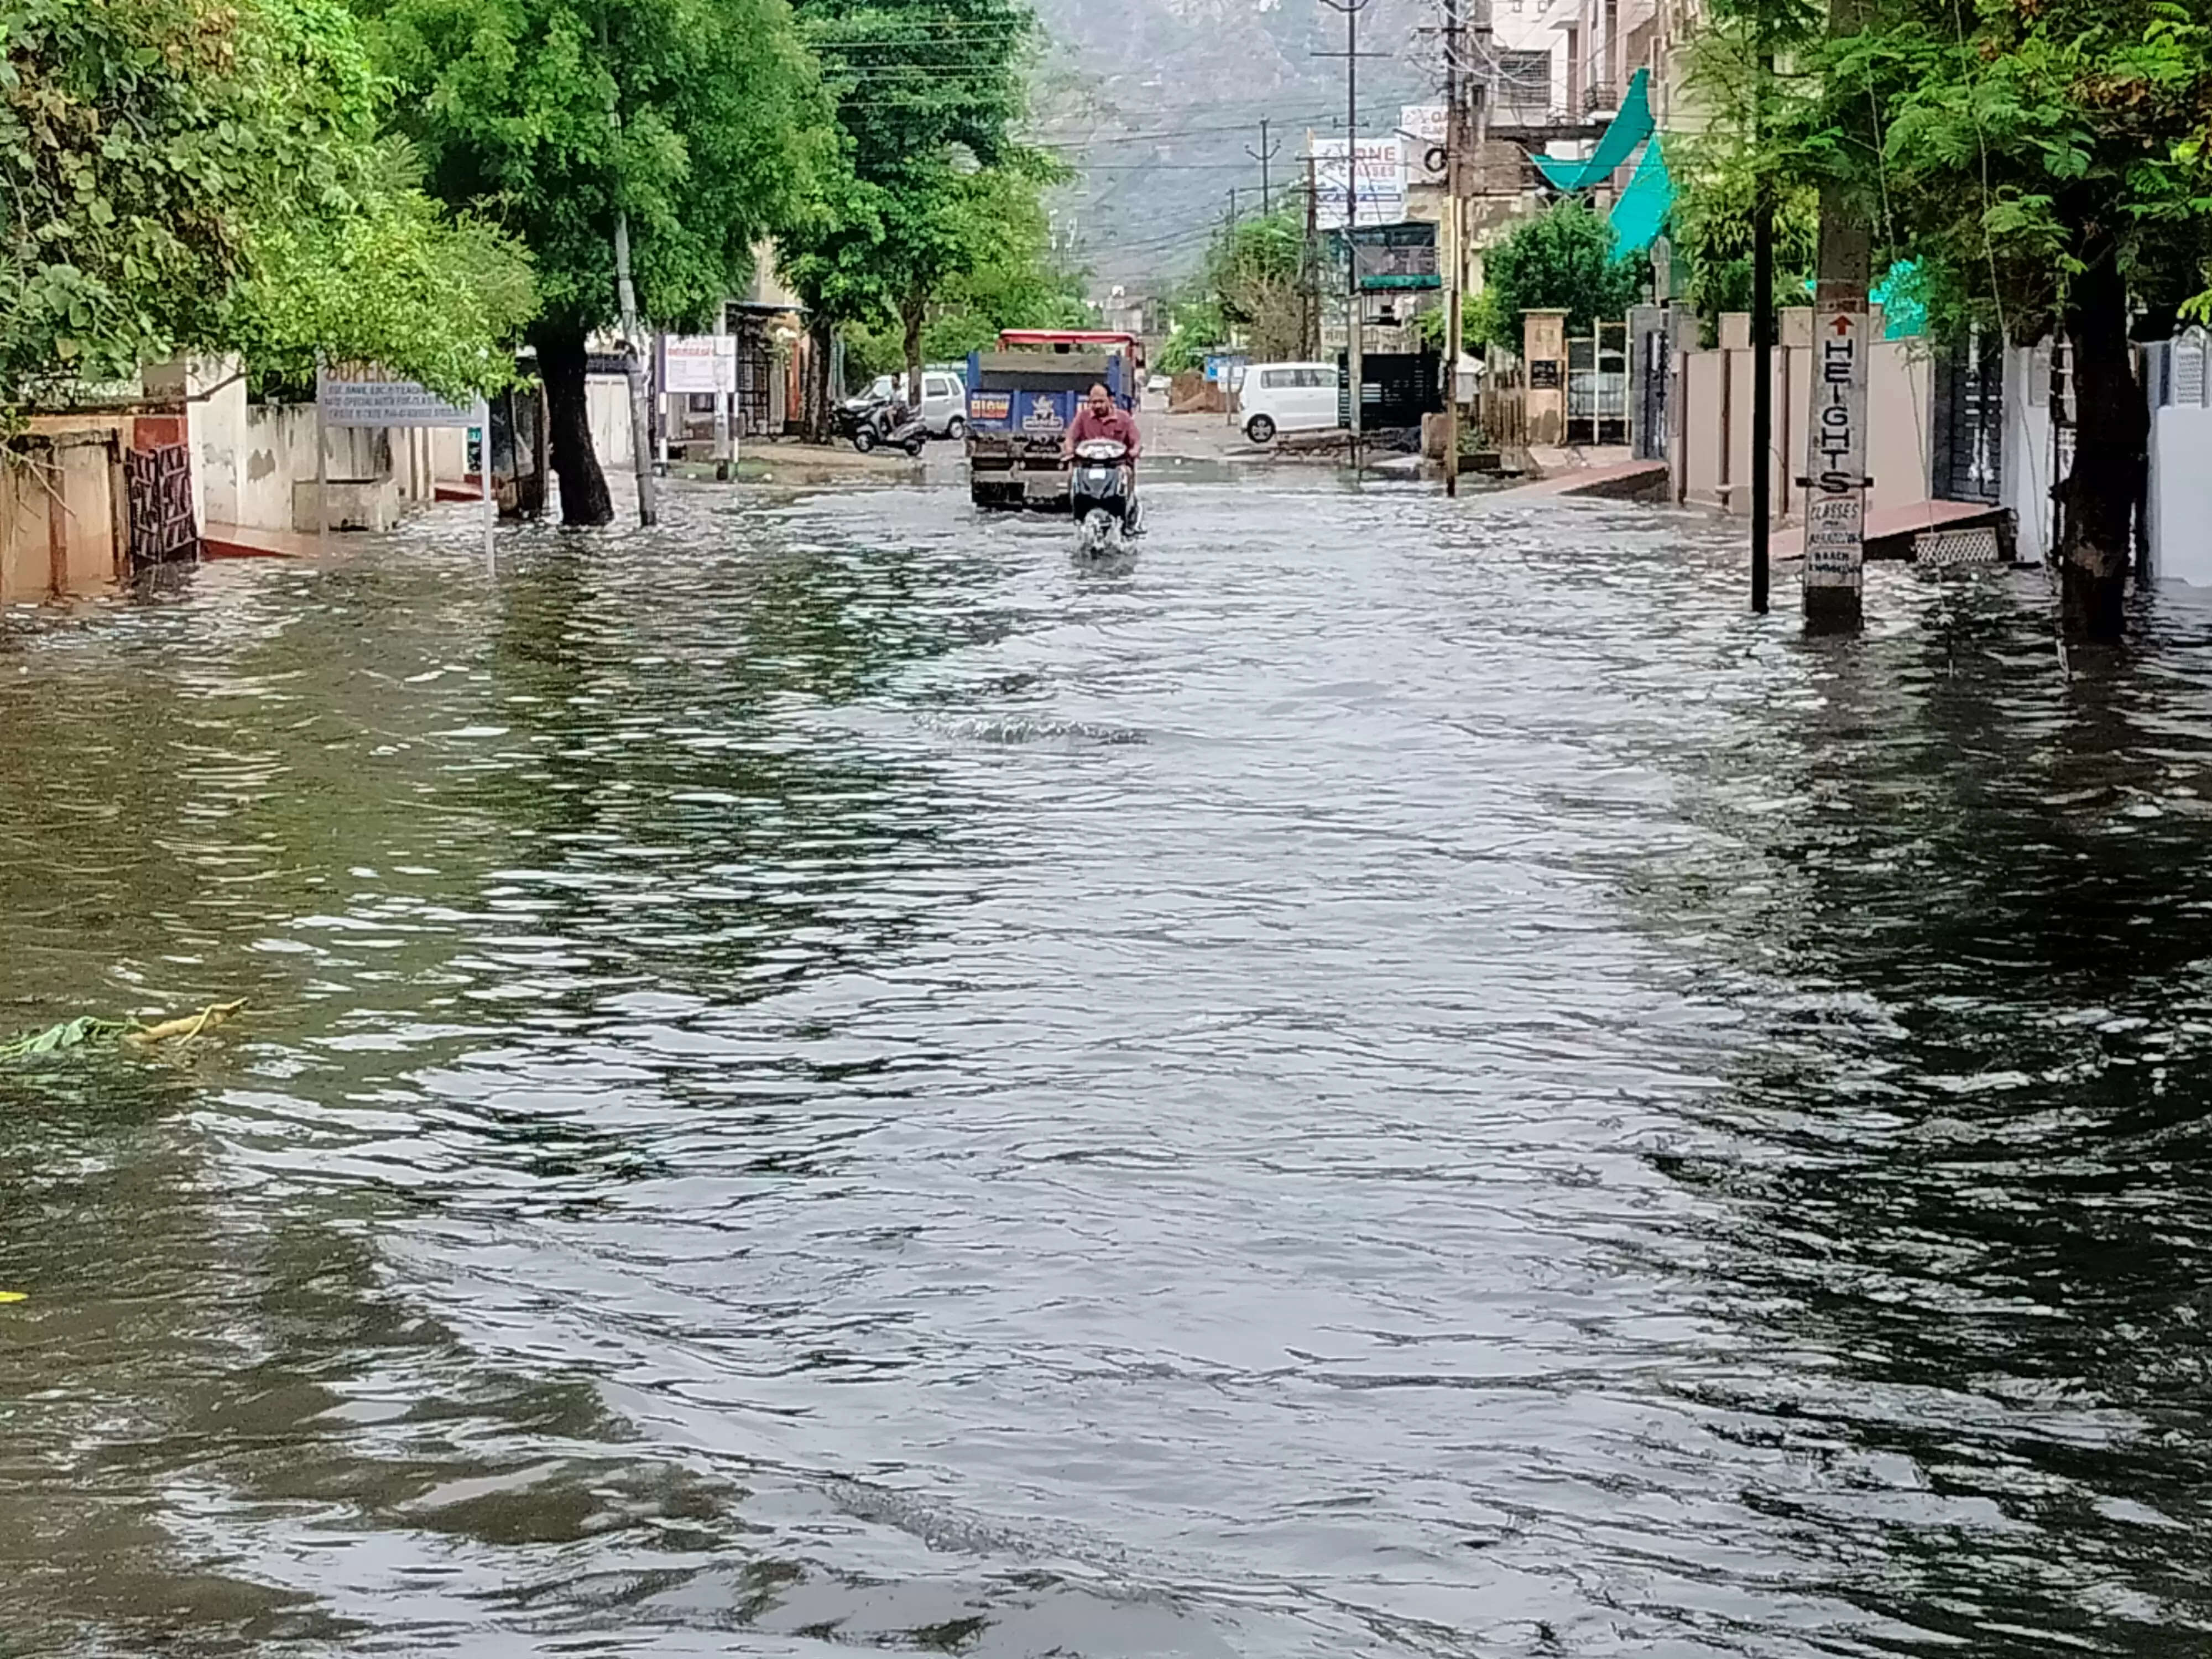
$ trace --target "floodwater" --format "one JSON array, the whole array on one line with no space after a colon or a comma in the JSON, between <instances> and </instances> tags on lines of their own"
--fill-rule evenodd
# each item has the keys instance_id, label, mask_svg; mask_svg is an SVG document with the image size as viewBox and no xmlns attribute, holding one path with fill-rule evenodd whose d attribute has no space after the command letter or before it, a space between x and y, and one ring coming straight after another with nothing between
<instances>
[{"instance_id":1,"label":"floodwater","mask_svg":"<svg viewBox=\"0 0 2212 1659\"><path fill-rule=\"evenodd\" d=\"M1874 576L1865 639L1819 641L1741 613L1740 554L1705 524L1619 507L1474 501L1297 479L1158 486L1137 556L1079 568L1064 523L975 520L954 489L781 498L681 488L660 533L504 532L492 574L462 508L311 564L210 566L153 595L0 629L0 1030L251 997L242 1019L182 1054L86 1051L0 1066L0 1286L27 1296L0 1308L0 1653L1570 1656L2179 1654L2212 1652L2212 608L2156 599L2123 653L2065 659L2040 575Z\"/></svg>"}]
</instances>

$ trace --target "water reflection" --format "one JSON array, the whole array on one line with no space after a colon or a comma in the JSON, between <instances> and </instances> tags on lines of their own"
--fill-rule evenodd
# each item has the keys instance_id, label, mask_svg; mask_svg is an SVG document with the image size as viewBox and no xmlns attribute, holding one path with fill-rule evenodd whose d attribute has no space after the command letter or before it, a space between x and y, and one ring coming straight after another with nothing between
<instances>
[{"instance_id":1,"label":"water reflection","mask_svg":"<svg viewBox=\"0 0 2212 1659\"><path fill-rule=\"evenodd\" d=\"M1741 616L1735 551L1698 520L1274 482L1164 485L1137 557L1085 567L1052 521L975 521L953 490L774 501L679 488L663 534L514 535L490 580L459 514L309 566L211 567L182 589L0 642L0 1005L10 1024L250 995L251 1018L188 1057L83 1054L0 1072L0 1284L33 1292L0 1316L0 1645L68 1650L712 1652L1610 1654L2169 1651L2202 1642L2207 1210L2191 1178L2203 1152L2205 618L2166 599L2126 654L2061 663L2033 579L1877 576L1865 642L1814 641Z\"/></svg>"}]
</instances>

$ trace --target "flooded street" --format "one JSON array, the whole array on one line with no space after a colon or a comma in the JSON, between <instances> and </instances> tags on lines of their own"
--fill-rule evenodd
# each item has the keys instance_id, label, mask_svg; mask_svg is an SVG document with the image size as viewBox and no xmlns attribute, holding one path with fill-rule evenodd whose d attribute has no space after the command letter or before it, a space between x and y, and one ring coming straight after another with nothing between
<instances>
[{"instance_id":1,"label":"flooded street","mask_svg":"<svg viewBox=\"0 0 2212 1659\"><path fill-rule=\"evenodd\" d=\"M2161 1655L2212 1651L2212 606L2157 600L2125 654L2063 660L2039 572L1942 582L1877 568L1863 641L1806 641L1791 614L1743 615L1741 551L1707 520L1601 505L1465 501L1292 475L1158 484L1136 556L1079 568L1065 521L977 520L957 489L776 497L680 485L658 532L503 532L493 574L461 507L309 563L210 565L143 601L0 620L0 1031L251 998L221 1035L176 1055L85 1050L0 1066L0 1288L28 1293L0 1310L0 1654L1309 1656Z\"/></svg>"}]
</instances>

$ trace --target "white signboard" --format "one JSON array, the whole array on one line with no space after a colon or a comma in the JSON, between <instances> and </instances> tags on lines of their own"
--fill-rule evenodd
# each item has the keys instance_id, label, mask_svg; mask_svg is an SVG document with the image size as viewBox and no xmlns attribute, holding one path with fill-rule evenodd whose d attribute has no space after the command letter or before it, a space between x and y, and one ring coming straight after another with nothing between
<instances>
[{"instance_id":1,"label":"white signboard","mask_svg":"<svg viewBox=\"0 0 2212 1659\"><path fill-rule=\"evenodd\" d=\"M1446 145L1448 139L1448 111L1444 105L1403 106L1400 118L1400 135L1406 145L1407 171L1413 182L1431 185L1445 182Z\"/></svg>"},{"instance_id":2,"label":"white signboard","mask_svg":"<svg viewBox=\"0 0 2212 1659\"><path fill-rule=\"evenodd\" d=\"M1395 134L1384 138L1358 139L1356 155L1350 161L1352 178L1347 181L1347 153L1352 147L1342 138L1313 138L1310 143L1315 167L1316 221L1320 229L1344 228L1350 197L1356 187L1357 226L1397 224L1407 219L1407 173L1404 143Z\"/></svg>"},{"instance_id":3,"label":"white signboard","mask_svg":"<svg viewBox=\"0 0 2212 1659\"><path fill-rule=\"evenodd\" d=\"M317 380L318 404L322 422L327 426L384 428L474 426L480 422L479 405L456 406L416 382L393 378L373 366L352 364L319 365Z\"/></svg>"},{"instance_id":4,"label":"white signboard","mask_svg":"<svg viewBox=\"0 0 2212 1659\"><path fill-rule=\"evenodd\" d=\"M664 374L662 390L671 393L732 393L736 387L736 337L726 335L697 337L668 336L664 342Z\"/></svg>"},{"instance_id":5,"label":"white signboard","mask_svg":"<svg viewBox=\"0 0 2212 1659\"><path fill-rule=\"evenodd\" d=\"M1853 308L1822 307L1815 317L1814 371L1808 432L1808 490L1804 549L1804 581L1807 587L1857 588L1861 584L1863 552L1866 475L1868 376L1868 315L1862 302Z\"/></svg>"}]
</instances>

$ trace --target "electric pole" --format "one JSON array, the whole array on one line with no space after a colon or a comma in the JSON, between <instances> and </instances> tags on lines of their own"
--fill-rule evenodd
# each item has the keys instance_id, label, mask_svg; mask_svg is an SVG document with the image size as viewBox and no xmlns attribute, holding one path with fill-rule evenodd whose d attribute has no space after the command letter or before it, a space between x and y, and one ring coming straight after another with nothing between
<instances>
[{"instance_id":1,"label":"electric pole","mask_svg":"<svg viewBox=\"0 0 2212 1659\"><path fill-rule=\"evenodd\" d=\"M641 336L630 262L630 249L626 211L617 206L613 228L613 247L621 331L625 347L625 375L630 410L634 457L641 526L652 526L658 520L650 433L647 413ZM605 100L607 122L619 146L621 128L617 91L611 76ZM600 25L601 58L610 62L604 16Z\"/></svg>"},{"instance_id":2,"label":"electric pole","mask_svg":"<svg viewBox=\"0 0 2212 1659\"><path fill-rule=\"evenodd\" d=\"M1444 432L1443 465L1446 495L1455 498L1458 489L1460 434L1457 396L1457 370L1463 327L1462 262L1460 251L1466 218L1462 205L1464 191L1462 147L1462 94L1461 21L1461 0L1445 0L1446 110L1446 185L1449 219L1449 267L1447 276L1446 327L1443 355Z\"/></svg>"},{"instance_id":3,"label":"electric pole","mask_svg":"<svg viewBox=\"0 0 2212 1659\"><path fill-rule=\"evenodd\" d=\"M1272 211L1270 163L1281 148L1280 141L1277 140L1271 145L1269 142L1270 120L1267 118L1260 119L1260 148L1256 150L1246 146L1246 154L1258 161L1261 169L1261 212L1264 217Z\"/></svg>"},{"instance_id":4,"label":"electric pole","mask_svg":"<svg viewBox=\"0 0 2212 1659\"><path fill-rule=\"evenodd\" d=\"M1356 479L1361 471L1364 374L1364 316L1357 252L1358 134L1357 64L1363 55L1358 48L1358 20L1371 0L1322 0L1322 3L1345 18L1346 33L1345 58L1346 68L1346 213L1344 234L1347 278L1346 294L1348 418L1352 465ZM1315 53L1324 58L1339 54Z\"/></svg>"},{"instance_id":5,"label":"electric pole","mask_svg":"<svg viewBox=\"0 0 2212 1659\"><path fill-rule=\"evenodd\" d=\"M1302 315L1302 350L1310 361L1319 356L1321 349L1319 333L1317 227L1318 198L1312 132L1309 130L1307 142L1305 192L1306 226L1301 288Z\"/></svg>"},{"instance_id":6,"label":"electric pole","mask_svg":"<svg viewBox=\"0 0 2212 1659\"><path fill-rule=\"evenodd\" d=\"M1773 297L1773 199L1762 160L1754 184L1753 234L1753 319L1754 354L1752 423L1752 611L1765 615L1769 609L1771 505L1772 362L1775 327ZM1760 53L1753 92L1753 153L1758 159L1764 131L1760 118L1765 89L1774 69L1771 53Z\"/></svg>"}]
</instances>

